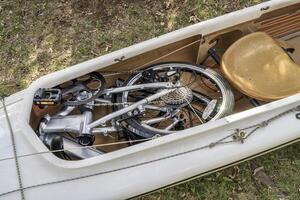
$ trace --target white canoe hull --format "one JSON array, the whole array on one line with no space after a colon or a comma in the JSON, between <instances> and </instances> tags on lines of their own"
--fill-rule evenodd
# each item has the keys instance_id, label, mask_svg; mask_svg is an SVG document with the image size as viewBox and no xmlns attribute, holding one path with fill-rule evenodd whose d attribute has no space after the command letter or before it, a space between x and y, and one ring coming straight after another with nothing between
<instances>
[{"instance_id":1,"label":"white canoe hull","mask_svg":"<svg viewBox=\"0 0 300 200\"><path fill-rule=\"evenodd\" d=\"M238 141L226 144L221 144L209 147L207 146L233 133L235 129L241 129L250 125L260 123L277 115L300 105L300 96L299 94L211 122L198 127L166 136L157 139L99 156L79 161L64 161L51 154L46 154L23 157L18 158L19 164L20 178L18 178L11 140L11 133L8 126L7 119L2 104L0 107L0 199L21 199L21 191L27 199L74 199L126 199L177 183L184 180L216 171L294 142L300 139L300 120L295 117L296 111L292 111L271 122L265 127L260 128L242 143ZM39 87L50 87L69 79L104 67L113 64L115 59L124 55L128 58L161 46L197 34L206 34L212 32L259 17L262 13L261 8L270 6L270 10L300 2L293 0L285 1L271 1L182 29L165 35L109 54L48 75L36 81L27 89L9 97L5 100L16 143L15 147L19 156L48 150L38 138L28 123L33 94ZM21 179L23 189L18 186Z\"/></svg>"}]
</instances>

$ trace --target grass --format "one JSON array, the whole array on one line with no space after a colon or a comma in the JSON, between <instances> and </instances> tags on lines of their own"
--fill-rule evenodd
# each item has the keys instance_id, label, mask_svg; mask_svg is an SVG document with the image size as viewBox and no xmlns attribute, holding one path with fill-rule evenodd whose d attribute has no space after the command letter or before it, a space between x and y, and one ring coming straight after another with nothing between
<instances>
[{"instance_id":1,"label":"grass","mask_svg":"<svg viewBox=\"0 0 300 200\"><path fill-rule=\"evenodd\" d=\"M25 88L34 80L43 75L133 44L186 26L204 20L261 2L261 0L161 0L132 0L120 1L116 0L88 1L79 0L27 1L11 1L1 0L0 8L0 94L11 94ZM230 199L234 200L271 199L300 199L300 146L296 144L286 148L225 170L167 189L136 199Z\"/></svg>"}]
</instances>

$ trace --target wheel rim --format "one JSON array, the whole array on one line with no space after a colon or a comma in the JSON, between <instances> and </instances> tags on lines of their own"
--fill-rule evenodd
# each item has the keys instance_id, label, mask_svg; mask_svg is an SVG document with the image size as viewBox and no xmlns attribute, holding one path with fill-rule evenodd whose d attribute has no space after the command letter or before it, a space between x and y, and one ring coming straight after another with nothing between
<instances>
[{"instance_id":1,"label":"wheel rim","mask_svg":"<svg viewBox=\"0 0 300 200\"><path fill-rule=\"evenodd\" d=\"M193 96L193 100L185 104L178 105L178 114L175 108L170 109L170 105L159 106L149 109L146 105L144 114L149 115L147 116L141 117L135 117L125 121L126 127L132 132L143 137L149 137L157 134L162 135L173 133L182 129L180 124L184 123L184 129L192 128L208 121L213 121L222 117L232 112L234 104L234 99L233 94L228 83L224 80L222 76L215 71L190 64L182 63L166 63L162 64L158 64L145 70L154 70L155 72L164 73L175 71L179 69L186 77L188 73L192 74L194 73L207 81L211 81L217 90L217 92L221 98L214 101L211 105L215 110L213 115L206 119L201 119L205 108L200 108L195 101L197 95L204 95L200 92L192 90L193 88L199 80L194 81L191 85L186 85L192 88L191 89ZM127 86L137 84L142 80L143 77L142 72L135 75L128 80L126 84ZM130 92L124 92L121 97L121 103L127 103L132 100ZM167 111L163 112L161 108L167 108L169 112L173 112L175 113L166 115ZM146 113L148 109L152 111L153 117ZM214 97L207 96L210 103L215 98ZM195 116L199 121L197 124L194 120ZM156 108L157 109L157 113L153 113ZM189 115L194 115L191 119ZM184 117L180 116L184 113ZM187 123L187 116L189 116ZM186 79L190 79L187 76Z\"/></svg>"}]
</instances>

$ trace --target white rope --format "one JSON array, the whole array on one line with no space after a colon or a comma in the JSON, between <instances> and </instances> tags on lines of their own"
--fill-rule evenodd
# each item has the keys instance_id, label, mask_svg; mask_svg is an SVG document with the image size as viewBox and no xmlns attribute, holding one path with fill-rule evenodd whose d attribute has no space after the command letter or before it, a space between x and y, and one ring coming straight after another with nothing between
<instances>
[{"instance_id":1,"label":"white rope","mask_svg":"<svg viewBox=\"0 0 300 200\"><path fill-rule=\"evenodd\" d=\"M9 130L11 138L11 140L13 148L13 152L14 156L11 158L15 160L15 162L16 168L18 180L20 193L21 195L21 199L24 200L25 200L24 190L23 187L21 175L19 161L18 162L17 150L15 141L14 134L9 117L7 109L5 103L5 99L2 97L0 97L3 107L7 122L7 123Z\"/></svg>"},{"instance_id":2,"label":"white rope","mask_svg":"<svg viewBox=\"0 0 300 200\"><path fill-rule=\"evenodd\" d=\"M130 143L134 143L148 141L157 138L157 136L155 136L151 138L139 139L135 140L125 141L110 143L100 144L88 146L84 146L76 147L66 148L58 150L55 150L43 151L27 154L25 154L17 156L17 158L22 158L32 156L45 154L49 153L53 153L65 151L71 150L82 149L86 149L100 147L110 146L114 145L118 145ZM1 157L0 162L3 161L14 159L16 157L5 157L7 158L2 158Z\"/></svg>"}]
</instances>

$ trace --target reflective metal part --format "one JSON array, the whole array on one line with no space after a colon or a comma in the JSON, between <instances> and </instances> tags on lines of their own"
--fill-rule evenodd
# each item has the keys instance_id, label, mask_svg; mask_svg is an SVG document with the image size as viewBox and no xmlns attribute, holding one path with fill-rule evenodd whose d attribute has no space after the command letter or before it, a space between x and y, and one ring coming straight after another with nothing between
<instances>
[{"instance_id":1,"label":"reflective metal part","mask_svg":"<svg viewBox=\"0 0 300 200\"><path fill-rule=\"evenodd\" d=\"M63 98L72 93L79 93L77 92L85 89L85 88L83 84L79 83L74 86L68 87L64 89L62 89L62 96Z\"/></svg>"},{"instance_id":2,"label":"reflective metal part","mask_svg":"<svg viewBox=\"0 0 300 200\"><path fill-rule=\"evenodd\" d=\"M101 103L109 103L107 104L112 103L110 100L102 99L100 98L98 98L94 100L96 101L94 102Z\"/></svg>"},{"instance_id":3,"label":"reflective metal part","mask_svg":"<svg viewBox=\"0 0 300 200\"><path fill-rule=\"evenodd\" d=\"M167 119L171 117L171 115L166 115L168 116L159 117L147 120L144 120L140 123L150 125L158 123Z\"/></svg>"},{"instance_id":4,"label":"reflective metal part","mask_svg":"<svg viewBox=\"0 0 300 200\"><path fill-rule=\"evenodd\" d=\"M60 112L55 115L55 117L63 117L69 115L75 108L75 106L65 106L67 107L63 107L65 108Z\"/></svg>"},{"instance_id":5,"label":"reflective metal part","mask_svg":"<svg viewBox=\"0 0 300 200\"><path fill-rule=\"evenodd\" d=\"M143 105L144 109L156 110L160 111L167 112L169 109L165 107L161 107L153 105L144 105L144 107Z\"/></svg>"},{"instance_id":6,"label":"reflective metal part","mask_svg":"<svg viewBox=\"0 0 300 200\"><path fill-rule=\"evenodd\" d=\"M193 127L193 121L195 117L187 116L193 111L198 118L203 117L197 125L220 118L232 111L234 103L233 95L228 84L219 74L214 71L190 64L182 63L167 63L165 64L158 64L150 69L147 69L136 74L127 81L125 86L113 88L90 90L87 84L75 81L73 86L71 85L64 89L64 95L71 93L70 99L63 99L63 103L67 101L69 106L64 107L60 112L53 116L46 115L40 124L39 128L40 138L47 144L52 144L51 140L57 136L64 137L71 133L70 137L74 137L74 141L63 140L67 144L74 142L84 146L93 144L95 140L95 135L100 134L106 135L112 133L123 131L130 138L129 134L133 133L143 138L150 138L156 135L164 135L188 128ZM218 101L206 94L192 89L190 87L196 79L196 74L206 78L217 87L218 91L216 95L221 97ZM102 116L94 121L93 116L93 111L96 105L112 106L112 112L105 115L96 113L94 117ZM182 73L188 73L192 76L188 78L188 83L181 80ZM83 152L69 152L76 154L79 158L84 158ZM83 114L70 115L75 111ZM88 152L87 156L92 157L93 152ZM99 80L99 83L106 83L106 80ZM128 123L134 121L134 126ZM195 106L192 104L198 104L199 107ZM150 113L150 117L146 115ZM189 124L185 123L189 120Z\"/></svg>"},{"instance_id":7,"label":"reflective metal part","mask_svg":"<svg viewBox=\"0 0 300 200\"><path fill-rule=\"evenodd\" d=\"M114 88L106 89L103 92L103 94L109 95L109 94L125 92L126 91L131 91L147 89L163 89L174 88L174 84L173 84L169 82L157 82L159 83L154 83L140 84L128 86Z\"/></svg>"},{"instance_id":8,"label":"reflective metal part","mask_svg":"<svg viewBox=\"0 0 300 200\"><path fill-rule=\"evenodd\" d=\"M47 133L60 133L60 134L65 132L72 133L80 134L84 132L87 128L87 125L92 122L92 112L90 111L85 111L83 114L79 115L61 116L57 116L48 118L48 121L40 124L40 131L46 134Z\"/></svg>"},{"instance_id":9,"label":"reflective metal part","mask_svg":"<svg viewBox=\"0 0 300 200\"><path fill-rule=\"evenodd\" d=\"M92 123L93 119L93 116L91 111L87 111L83 112L83 114L84 118L83 116L82 130L81 135L82 133L85 134L88 132L85 130L89 130L89 124ZM91 133L90 131L89 133Z\"/></svg>"},{"instance_id":10,"label":"reflective metal part","mask_svg":"<svg viewBox=\"0 0 300 200\"><path fill-rule=\"evenodd\" d=\"M117 128L113 126L114 127L109 127L97 128L93 128L92 130L92 134L107 134L115 132L120 131L120 128Z\"/></svg>"},{"instance_id":11,"label":"reflective metal part","mask_svg":"<svg viewBox=\"0 0 300 200\"><path fill-rule=\"evenodd\" d=\"M197 98L197 100L198 100L205 103L205 104L209 104L210 100L209 98L197 92L193 92L192 95L193 93L193 97Z\"/></svg>"},{"instance_id":12,"label":"reflective metal part","mask_svg":"<svg viewBox=\"0 0 300 200\"><path fill-rule=\"evenodd\" d=\"M80 159L84 159L93 157L98 156L102 154L104 154L105 153L101 151L92 147L82 148L77 148L82 146L80 145L74 141L71 140L67 138L63 137L63 141L64 149L69 149L65 151L68 154L74 155Z\"/></svg>"},{"instance_id":13,"label":"reflective metal part","mask_svg":"<svg viewBox=\"0 0 300 200\"><path fill-rule=\"evenodd\" d=\"M180 112L180 109L172 110L174 109L166 108L165 113L162 117L159 117L146 120L141 121L141 124L147 125L151 125L162 122L171 118L172 117L173 117Z\"/></svg>"},{"instance_id":14,"label":"reflective metal part","mask_svg":"<svg viewBox=\"0 0 300 200\"><path fill-rule=\"evenodd\" d=\"M161 97L161 100L165 102L168 105L178 106L182 104L186 104L191 102L193 98L192 90L190 88L186 87L182 87L177 89L172 92L168 93L168 94Z\"/></svg>"},{"instance_id":15,"label":"reflective metal part","mask_svg":"<svg viewBox=\"0 0 300 200\"><path fill-rule=\"evenodd\" d=\"M176 89L170 89L168 90L164 89L166 90L161 90L161 91L155 94L148 97L133 104L120 110L116 111L101 118L91 123L87 126L87 128L84 133L90 133L92 129L98 126L104 125L106 122L119 116L126 114L131 111L132 111L137 108L141 105L144 105L149 103L154 100L158 99L163 96L175 90Z\"/></svg>"},{"instance_id":16,"label":"reflective metal part","mask_svg":"<svg viewBox=\"0 0 300 200\"><path fill-rule=\"evenodd\" d=\"M82 129L83 115L70 115L72 116L58 117L51 117L49 121L45 123L41 124L42 125L41 129L43 133L60 133L67 132L80 134L80 133Z\"/></svg>"},{"instance_id":17,"label":"reflective metal part","mask_svg":"<svg viewBox=\"0 0 300 200\"><path fill-rule=\"evenodd\" d=\"M175 118L174 122L164 129L167 131L171 130L173 128L181 121L183 121L181 119L177 118Z\"/></svg>"},{"instance_id":18,"label":"reflective metal part","mask_svg":"<svg viewBox=\"0 0 300 200\"><path fill-rule=\"evenodd\" d=\"M207 105L202 114L202 118L206 120L213 112L216 108L217 104L217 100L213 99L215 100L210 101Z\"/></svg>"},{"instance_id":19,"label":"reflective metal part","mask_svg":"<svg viewBox=\"0 0 300 200\"><path fill-rule=\"evenodd\" d=\"M186 63L175 62L163 63L155 65L147 70L152 71L158 76L163 79L172 77L181 79L181 74L188 73L192 76L187 77L185 83L181 84L186 86L177 89L162 97L159 99L168 107L183 109L186 105L193 115L195 114L199 120L201 125L207 121L212 121L220 118L232 112L234 105L234 97L230 87L226 80L221 75L215 71L210 69L201 67ZM162 113L161 113L152 118L141 120L134 118L128 121L129 125L127 125L134 134L137 134L143 137L151 137L156 134L162 135L169 134L174 132L171 127L164 127L158 128L156 122L162 120ZM196 78L197 75L204 77L216 88L220 99L216 108L211 114L210 110L211 106L206 109L206 113L204 115L202 110L197 109L204 106L204 110L207 106L214 98L201 93L197 91L194 91L189 88L193 83L195 81L199 81L201 77ZM127 82L127 86L135 85L136 83L140 83L144 78L143 73L139 73L129 79ZM127 103L134 94L129 95L129 91L125 91L122 95L122 99L121 103ZM193 105L196 101L201 104L198 108ZM138 123L141 126L139 130L134 130L138 127ZM130 124L134 120L135 121L131 126ZM202 115L206 117L201 119ZM159 105L162 107L165 105ZM147 107L145 107L146 111Z\"/></svg>"}]
</instances>

